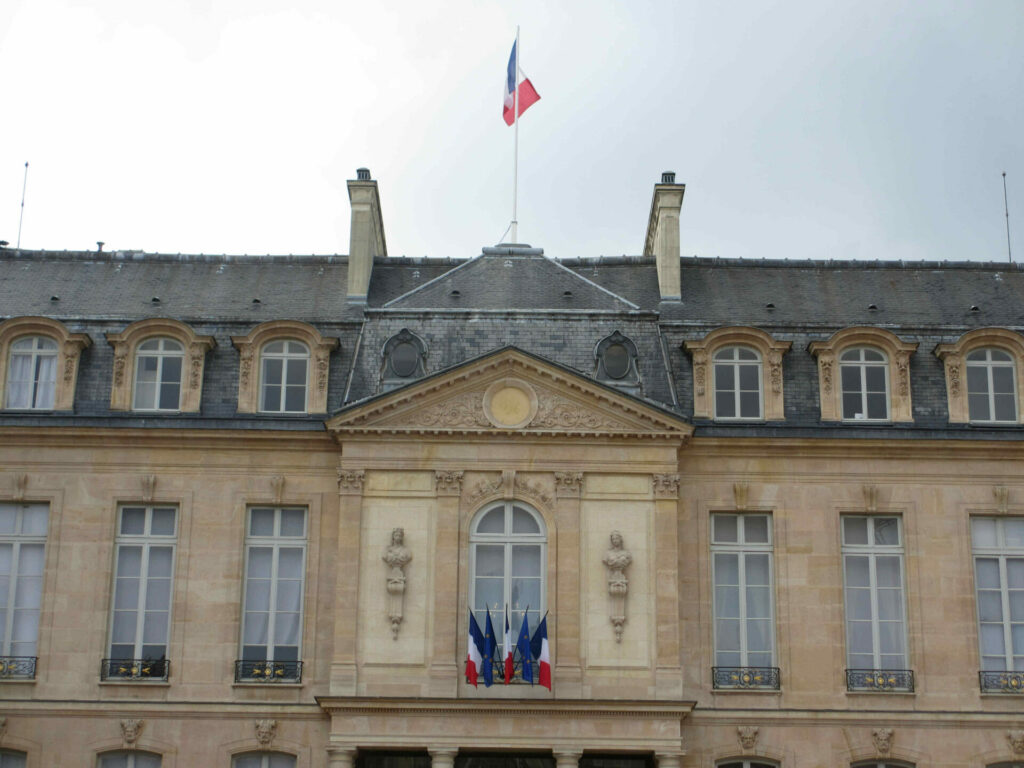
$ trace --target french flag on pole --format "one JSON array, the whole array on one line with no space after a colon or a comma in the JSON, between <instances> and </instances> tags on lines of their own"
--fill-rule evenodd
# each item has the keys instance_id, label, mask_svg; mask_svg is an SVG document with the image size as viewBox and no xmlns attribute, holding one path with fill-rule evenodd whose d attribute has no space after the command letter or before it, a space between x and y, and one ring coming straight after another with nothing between
<instances>
[{"instance_id":1,"label":"french flag on pole","mask_svg":"<svg viewBox=\"0 0 1024 768\"><path fill-rule=\"evenodd\" d=\"M515 121L515 104L518 100L518 115L521 116L525 110L538 101L540 98L529 79L524 77L522 81L518 83L518 94L517 90L517 70L522 71L518 66L516 41L513 46L508 65L504 93L503 118L507 125L512 126Z\"/></svg>"},{"instance_id":2,"label":"french flag on pole","mask_svg":"<svg viewBox=\"0 0 1024 768\"><path fill-rule=\"evenodd\" d=\"M508 607L506 603L506 611L503 642L505 651L504 670L504 682L507 686L512 678L514 670L513 652L515 648L512 643L512 638L509 619Z\"/></svg>"},{"instance_id":3,"label":"french flag on pole","mask_svg":"<svg viewBox=\"0 0 1024 768\"><path fill-rule=\"evenodd\" d=\"M538 662L538 683L550 691L552 688L550 656L546 620L546 613L533 635L530 644L531 653Z\"/></svg>"},{"instance_id":4,"label":"french flag on pole","mask_svg":"<svg viewBox=\"0 0 1024 768\"><path fill-rule=\"evenodd\" d=\"M482 669L484 638L479 626L471 610L470 612L468 648L466 667L466 676L469 683L475 687L478 683L478 675Z\"/></svg>"}]
</instances>

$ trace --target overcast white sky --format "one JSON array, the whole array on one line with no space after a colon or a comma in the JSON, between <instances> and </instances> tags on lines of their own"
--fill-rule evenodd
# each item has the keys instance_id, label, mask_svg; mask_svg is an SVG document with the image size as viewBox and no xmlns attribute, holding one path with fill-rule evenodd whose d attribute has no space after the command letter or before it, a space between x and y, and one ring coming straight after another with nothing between
<instances>
[{"instance_id":1,"label":"overcast white sky","mask_svg":"<svg viewBox=\"0 0 1024 768\"><path fill-rule=\"evenodd\" d=\"M500 239L511 217L513 134L501 119L502 82L516 24L522 25L521 64L543 98L523 116L520 135L520 238L557 257L639 254L654 184L666 169L687 185L681 232L683 254L721 257L1007 260L1001 172L1007 172L1015 262L1024 258L1024 0L793 2L390 2L227 0L6 0L0 3L0 67L4 116L0 124L0 238L16 243L24 161L30 162L22 241L23 248L92 249L102 239L108 250L209 253L347 253L349 216L346 181L365 165L379 182L389 255L468 257Z\"/></svg>"}]
</instances>

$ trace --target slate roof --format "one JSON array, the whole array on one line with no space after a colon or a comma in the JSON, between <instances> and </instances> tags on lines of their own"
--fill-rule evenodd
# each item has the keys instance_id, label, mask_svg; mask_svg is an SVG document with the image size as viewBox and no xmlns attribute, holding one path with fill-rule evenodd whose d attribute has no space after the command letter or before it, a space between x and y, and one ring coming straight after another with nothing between
<instances>
[{"instance_id":1,"label":"slate roof","mask_svg":"<svg viewBox=\"0 0 1024 768\"><path fill-rule=\"evenodd\" d=\"M794 344L784 359L785 423L757 425L696 422L699 434L815 435L1021 438L1023 430L949 426L942 363L932 354L936 343L955 341L967 329L992 326L1024 332L1024 268L1015 264L682 259L682 302L660 303L654 260L642 257L553 260L536 251L513 253L492 248L472 259L379 258L375 262L366 307L346 301L347 256L231 256L19 251L0 249L0 319L29 315L48 315L92 336L93 346L83 353L73 414L0 414L0 423L112 423L135 425L323 429L323 417L237 416L237 353L229 339L269 320L302 320L341 342L331 360L328 406L332 412L381 392L381 351L385 341L406 326L427 344L427 375L448 369L509 345L593 378L595 344L618 329L638 347L642 398L690 419L692 415L692 365L681 344L726 325L753 325ZM853 324L883 327L920 346L910 361L914 424L873 426L822 425L819 420L816 364L806 345ZM149 317L174 317L217 339L217 347L208 355L200 415L139 417L109 412L112 355L104 334Z\"/></svg>"}]
</instances>

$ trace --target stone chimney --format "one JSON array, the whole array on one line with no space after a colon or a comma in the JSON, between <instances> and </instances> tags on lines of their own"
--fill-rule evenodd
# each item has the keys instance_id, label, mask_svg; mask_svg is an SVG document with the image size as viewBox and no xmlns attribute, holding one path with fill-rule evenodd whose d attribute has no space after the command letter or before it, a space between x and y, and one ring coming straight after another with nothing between
<instances>
[{"instance_id":1,"label":"stone chimney","mask_svg":"<svg viewBox=\"0 0 1024 768\"><path fill-rule=\"evenodd\" d=\"M371 177L369 169L359 167L356 179L347 181L351 207L350 242L348 260L348 277L347 296L349 301L365 303L375 256L387 256L383 222L377 184Z\"/></svg>"},{"instance_id":2,"label":"stone chimney","mask_svg":"<svg viewBox=\"0 0 1024 768\"><path fill-rule=\"evenodd\" d=\"M644 256L655 256L661 301L681 301L679 218L686 185L675 183L675 173L668 171L663 173L661 183L655 185L644 246Z\"/></svg>"}]
</instances>

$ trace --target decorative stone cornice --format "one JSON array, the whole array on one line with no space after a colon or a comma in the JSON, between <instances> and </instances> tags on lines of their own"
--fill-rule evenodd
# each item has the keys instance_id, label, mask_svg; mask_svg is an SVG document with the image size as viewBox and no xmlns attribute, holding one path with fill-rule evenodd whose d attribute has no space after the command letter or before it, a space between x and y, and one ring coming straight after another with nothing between
<instances>
[{"instance_id":1,"label":"decorative stone cornice","mask_svg":"<svg viewBox=\"0 0 1024 768\"><path fill-rule=\"evenodd\" d=\"M435 485L437 496L459 496L461 492L464 474L464 471L435 471Z\"/></svg>"},{"instance_id":2,"label":"decorative stone cornice","mask_svg":"<svg viewBox=\"0 0 1024 768\"><path fill-rule=\"evenodd\" d=\"M677 474L654 474L652 477L654 494L656 498L678 498L680 483L680 476Z\"/></svg>"},{"instance_id":3,"label":"decorative stone cornice","mask_svg":"<svg viewBox=\"0 0 1024 768\"><path fill-rule=\"evenodd\" d=\"M49 318L33 316L10 318L0 323L0 408L7 408L6 389L11 344L21 338L29 336L41 336L52 340L58 344L58 366L55 384L53 411L72 411L81 351L91 345L91 338L85 333L70 333L64 324Z\"/></svg>"},{"instance_id":4,"label":"decorative stone cornice","mask_svg":"<svg viewBox=\"0 0 1024 768\"><path fill-rule=\"evenodd\" d=\"M580 497L582 489L583 477L583 472L554 472L556 497Z\"/></svg>"}]
</instances>

